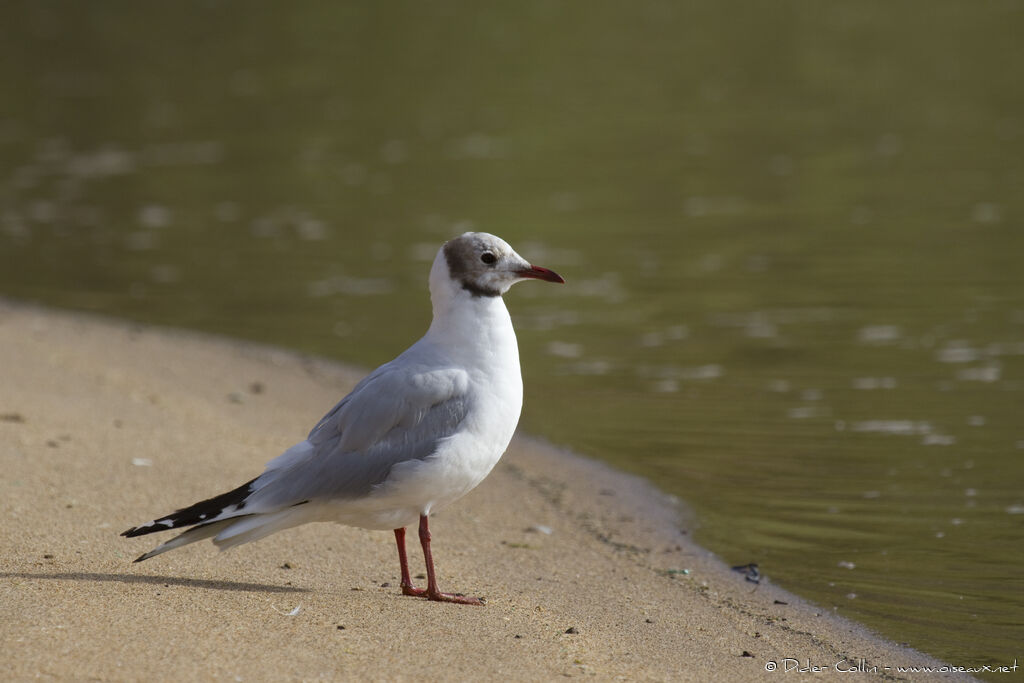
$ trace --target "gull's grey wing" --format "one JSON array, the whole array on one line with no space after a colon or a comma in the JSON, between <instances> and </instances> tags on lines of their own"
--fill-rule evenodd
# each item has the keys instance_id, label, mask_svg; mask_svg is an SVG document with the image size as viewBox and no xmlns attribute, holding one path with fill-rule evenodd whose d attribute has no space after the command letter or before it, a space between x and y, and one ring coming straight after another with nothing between
<instances>
[{"instance_id":1,"label":"gull's grey wing","mask_svg":"<svg viewBox=\"0 0 1024 683\"><path fill-rule=\"evenodd\" d=\"M314 427L308 438L268 464L266 472L254 482L254 491L247 502L247 511L257 512L321 498L341 499L365 495L375 486L383 482L396 464L411 460L422 460L435 452L440 443L455 433L468 412L469 398L469 376L463 369L430 369L386 364L363 380Z\"/></svg>"}]
</instances>

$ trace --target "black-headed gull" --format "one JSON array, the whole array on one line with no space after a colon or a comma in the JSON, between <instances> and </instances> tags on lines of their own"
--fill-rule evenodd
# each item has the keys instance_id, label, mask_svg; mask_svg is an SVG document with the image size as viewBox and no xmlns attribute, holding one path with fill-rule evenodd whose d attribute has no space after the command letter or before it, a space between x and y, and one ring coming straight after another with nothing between
<instances>
[{"instance_id":1,"label":"black-headed gull","mask_svg":"<svg viewBox=\"0 0 1024 683\"><path fill-rule=\"evenodd\" d=\"M264 473L240 487L123 532L128 537L184 527L192 528L134 560L138 562L207 537L222 549L253 541L287 528L314 521L332 521L368 529L394 530L400 563L402 593L442 601L482 605L481 599L439 592L430 549L429 514L466 494L488 475L509 444L521 412L523 392L516 336L501 295L519 280L536 279L560 283L565 281L553 271L529 264L501 239L486 233L466 233L443 244L432 265L429 283L434 318L426 334L401 355L373 371L319 421L306 438L266 464ZM427 571L427 588L412 586L405 549L405 527L417 520Z\"/></svg>"}]
</instances>

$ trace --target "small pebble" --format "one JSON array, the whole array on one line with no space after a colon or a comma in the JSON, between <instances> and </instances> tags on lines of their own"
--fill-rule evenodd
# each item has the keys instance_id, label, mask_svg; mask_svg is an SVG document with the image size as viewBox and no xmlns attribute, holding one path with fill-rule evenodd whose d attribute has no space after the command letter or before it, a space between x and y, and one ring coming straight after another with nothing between
<instances>
[{"instance_id":1,"label":"small pebble","mask_svg":"<svg viewBox=\"0 0 1024 683\"><path fill-rule=\"evenodd\" d=\"M754 655L748 651L744 650L741 655L743 657L754 657Z\"/></svg>"},{"instance_id":2,"label":"small pebble","mask_svg":"<svg viewBox=\"0 0 1024 683\"><path fill-rule=\"evenodd\" d=\"M645 618L645 623L651 624L655 623L652 619L648 618L646 620Z\"/></svg>"},{"instance_id":3,"label":"small pebble","mask_svg":"<svg viewBox=\"0 0 1024 683\"><path fill-rule=\"evenodd\" d=\"M575 627L570 627L564 632L567 634L578 634L579 632L577 628Z\"/></svg>"},{"instance_id":4,"label":"small pebble","mask_svg":"<svg viewBox=\"0 0 1024 683\"><path fill-rule=\"evenodd\" d=\"M387 588L391 586L390 582L385 582L380 584L380 587L385 588Z\"/></svg>"},{"instance_id":5,"label":"small pebble","mask_svg":"<svg viewBox=\"0 0 1024 683\"><path fill-rule=\"evenodd\" d=\"M282 569L292 569L293 567L289 562L285 562L279 567Z\"/></svg>"},{"instance_id":6,"label":"small pebble","mask_svg":"<svg viewBox=\"0 0 1024 683\"><path fill-rule=\"evenodd\" d=\"M343 625L337 625L337 630L344 630L347 628Z\"/></svg>"},{"instance_id":7,"label":"small pebble","mask_svg":"<svg viewBox=\"0 0 1024 683\"><path fill-rule=\"evenodd\" d=\"M22 423L26 422L25 417L18 413L5 413L0 415L0 421L14 423Z\"/></svg>"},{"instance_id":8,"label":"small pebble","mask_svg":"<svg viewBox=\"0 0 1024 683\"><path fill-rule=\"evenodd\" d=\"M788 602L783 601L776 599L775 601L774 599L774 604L781 605L788 605Z\"/></svg>"}]
</instances>

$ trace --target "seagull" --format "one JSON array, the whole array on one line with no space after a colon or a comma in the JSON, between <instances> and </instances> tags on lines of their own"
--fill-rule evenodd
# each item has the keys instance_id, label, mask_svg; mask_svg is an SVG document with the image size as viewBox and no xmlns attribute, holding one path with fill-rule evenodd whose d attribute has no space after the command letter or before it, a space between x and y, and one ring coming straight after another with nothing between
<instances>
[{"instance_id":1,"label":"seagull","mask_svg":"<svg viewBox=\"0 0 1024 683\"><path fill-rule=\"evenodd\" d=\"M135 559L135 563L209 537L221 550L260 539L279 531L309 522L330 521L363 528L394 531L400 565L402 593L435 601L482 605L483 599L438 590L430 544L429 515L471 491L488 475L509 445L521 413L523 391L516 335L502 296L515 283L529 279L565 283L556 272L528 263L503 240L488 233L468 232L445 243L438 252L428 277L433 316L428 332L403 353L366 376L319 421L306 438L266 464L264 473L239 487L122 532L128 538L187 526L188 530ZM412 586L405 547L405 527L416 521L427 571L426 589Z\"/></svg>"}]
</instances>

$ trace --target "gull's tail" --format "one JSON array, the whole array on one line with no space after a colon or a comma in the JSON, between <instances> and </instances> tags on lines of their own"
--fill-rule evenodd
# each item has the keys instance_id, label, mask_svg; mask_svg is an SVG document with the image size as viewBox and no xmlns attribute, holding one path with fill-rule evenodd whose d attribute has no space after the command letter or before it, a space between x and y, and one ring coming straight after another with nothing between
<instances>
[{"instance_id":1,"label":"gull's tail","mask_svg":"<svg viewBox=\"0 0 1024 683\"><path fill-rule=\"evenodd\" d=\"M277 531L300 523L298 514L294 514L299 503L280 510L260 512L246 512L247 499L254 491L254 479L233 490L176 511L168 515L124 531L121 536L132 537L178 528L193 527L138 558L134 562L140 562L160 554L191 543L212 537L215 544L224 549L259 539Z\"/></svg>"}]
</instances>

